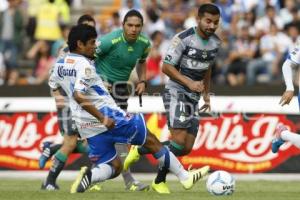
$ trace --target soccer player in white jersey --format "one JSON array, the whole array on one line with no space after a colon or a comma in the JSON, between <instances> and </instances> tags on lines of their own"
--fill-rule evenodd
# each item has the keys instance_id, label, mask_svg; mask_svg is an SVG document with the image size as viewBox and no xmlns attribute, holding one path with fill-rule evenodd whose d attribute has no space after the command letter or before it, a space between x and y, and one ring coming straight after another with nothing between
<instances>
[{"instance_id":1,"label":"soccer player in white jersey","mask_svg":"<svg viewBox=\"0 0 300 200\"><path fill-rule=\"evenodd\" d=\"M47 176L46 180L42 184L41 189L50 191L60 189L56 182L57 178L63 169L68 158L71 153L88 153L88 148L87 144L83 141L78 139L79 134L71 117L71 112L67 101L65 98L66 94L65 94L64 90L60 89L52 92L52 96L55 98L57 110L58 122L59 130L63 137L63 144L53 144L47 141L43 143L43 150L41 155L39 159L39 166L42 170L45 166L47 161L53 156L53 162ZM78 19L77 24L86 24L95 27L95 20L91 16L87 15L83 15ZM66 47L61 50L57 59L59 60L64 58L69 51L69 47ZM100 189L100 186L96 185L95 184L94 189L96 188Z\"/></svg>"},{"instance_id":2,"label":"soccer player in white jersey","mask_svg":"<svg viewBox=\"0 0 300 200\"><path fill-rule=\"evenodd\" d=\"M299 67L300 65L300 40L298 40L296 45L295 47L283 64L282 69L284 79L286 87L286 91L284 92L280 101L279 104L283 106L289 104L292 99L294 95L293 76L293 68ZM297 147L300 148L300 135L296 133L289 131L287 127L282 124L279 124L276 129L275 133L275 137L272 141L272 151L273 153L277 153L281 145L288 141L290 142ZM300 107L300 91L298 94L298 103Z\"/></svg>"},{"instance_id":3,"label":"soccer player in white jersey","mask_svg":"<svg viewBox=\"0 0 300 200\"><path fill-rule=\"evenodd\" d=\"M49 85L53 91L62 87L67 94L70 101L72 116L75 122L81 137L87 139L90 148L89 155L90 160L96 166L92 169L82 167L79 174L71 188L71 193L83 192L93 184L113 178L119 175L122 170L122 165L115 148L115 143L123 143L128 144L141 145L148 150L159 161L159 165L166 168L175 174L185 189L191 189L196 182L209 172L209 166L191 171L186 171L174 155L165 147L160 143L156 137L147 130L143 116L140 114L131 115L126 113L118 107L103 84L101 78L96 74L96 70L92 59L94 55L96 46L95 42L97 35L94 27L84 25L77 25L71 29L68 39L68 45L71 52L65 58L56 62L52 73L49 79Z\"/></svg>"}]
</instances>

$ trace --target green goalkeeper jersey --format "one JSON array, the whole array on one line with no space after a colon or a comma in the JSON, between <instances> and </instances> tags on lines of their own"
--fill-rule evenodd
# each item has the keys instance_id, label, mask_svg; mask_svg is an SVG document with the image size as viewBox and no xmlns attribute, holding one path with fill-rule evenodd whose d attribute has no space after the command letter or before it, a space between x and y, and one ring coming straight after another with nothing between
<instances>
[{"instance_id":1,"label":"green goalkeeper jersey","mask_svg":"<svg viewBox=\"0 0 300 200\"><path fill-rule=\"evenodd\" d=\"M125 40L122 29L119 29L101 37L97 40L96 59L96 65L97 73L101 76L103 80L108 82L113 83L117 81L128 81L130 75L137 62L141 63L145 61L148 55L151 45L149 39L145 35L141 34L135 42L130 43Z\"/></svg>"}]
</instances>

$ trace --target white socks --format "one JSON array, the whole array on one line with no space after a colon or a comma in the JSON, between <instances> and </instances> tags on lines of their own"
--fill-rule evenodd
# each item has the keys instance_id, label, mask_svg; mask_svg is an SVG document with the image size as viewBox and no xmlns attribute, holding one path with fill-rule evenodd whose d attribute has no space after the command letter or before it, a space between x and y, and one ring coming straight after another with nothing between
<instances>
[{"instance_id":1,"label":"white socks","mask_svg":"<svg viewBox=\"0 0 300 200\"><path fill-rule=\"evenodd\" d=\"M176 175L180 181L184 181L188 179L189 178L189 174L188 173L184 168L181 163L180 163L176 157L172 152L168 151L169 156L169 171L170 171ZM159 165L160 167L165 166L165 162L167 162L166 159L166 155L164 155L156 159L159 161Z\"/></svg>"},{"instance_id":2,"label":"white socks","mask_svg":"<svg viewBox=\"0 0 300 200\"><path fill-rule=\"evenodd\" d=\"M300 135L296 133L291 132L287 130L283 131L281 133L281 139L285 140L283 141L288 141L290 142L298 148L300 148Z\"/></svg>"},{"instance_id":3,"label":"white socks","mask_svg":"<svg viewBox=\"0 0 300 200\"><path fill-rule=\"evenodd\" d=\"M98 182L102 182L111 178L114 174L114 170L111 165L105 164L99 164L91 170L92 172L91 182L94 183Z\"/></svg>"}]
</instances>

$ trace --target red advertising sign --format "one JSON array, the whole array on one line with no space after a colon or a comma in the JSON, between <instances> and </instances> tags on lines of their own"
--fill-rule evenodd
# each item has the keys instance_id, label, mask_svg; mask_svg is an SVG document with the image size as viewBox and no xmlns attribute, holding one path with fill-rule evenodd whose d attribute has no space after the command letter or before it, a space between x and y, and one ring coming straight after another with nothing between
<instances>
[{"instance_id":1,"label":"red advertising sign","mask_svg":"<svg viewBox=\"0 0 300 200\"><path fill-rule=\"evenodd\" d=\"M34 170L39 169L38 163L38 159L41 153L41 149L43 141L48 141L56 143L61 143L62 138L58 129L57 120L56 115L51 113L45 114L40 120L37 113L17 113L12 115L6 114L0 114L0 168L18 169L25 170ZM72 155L68 160L67 165L77 159L80 155ZM46 169L50 167L51 162L47 162Z\"/></svg>"},{"instance_id":2,"label":"red advertising sign","mask_svg":"<svg viewBox=\"0 0 300 200\"><path fill-rule=\"evenodd\" d=\"M273 154L270 149L271 142L277 124L282 123L289 127L292 131L296 131L296 123L289 119L286 115L272 114L253 114L249 115L241 114L224 114L216 116L202 117L200 122L199 131L192 152L187 156L179 158L186 168L191 164L195 167L199 167L205 165L209 165L214 169L223 169L231 172L246 173L253 173L270 171L286 161L290 157L300 154L300 150L288 143L284 144L278 154ZM51 141L55 143L61 143L62 139L58 130L57 119L56 115L51 113L42 114L32 113L17 113L13 114L0 114L0 168L18 169L25 170L34 170L38 169L38 159L41 153L41 146L44 141ZM145 117L149 129L162 141L166 140L170 137L166 123L166 117L162 114L147 114ZM72 163L81 156L78 154L73 154L68 160L67 165ZM150 155L146 157L154 164L155 160ZM50 168L51 162L47 162L46 169Z\"/></svg>"},{"instance_id":3,"label":"red advertising sign","mask_svg":"<svg viewBox=\"0 0 300 200\"><path fill-rule=\"evenodd\" d=\"M193 151L188 155L180 158L181 162L186 168L190 165L196 167L200 167L204 165L209 165L214 169L221 169L238 173L249 173L266 172L278 166L292 156L300 154L300 150L288 143L284 144L278 154L273 154L270 149L275 129L278 123L282 123L289 127L294 132L296 128L292 121L287 119L285 115L271 114L254 114L250 115L240 114L223 114L217 116L203 117L200 122L199 131L194 143ZM166 125L166 118L162 115L152 114L147 116L147 122L148 128L158 136L163 141L169 138L169 134ZM152 163L156 162L151 156L147 156Z\"/></svg>"}]
</instances>

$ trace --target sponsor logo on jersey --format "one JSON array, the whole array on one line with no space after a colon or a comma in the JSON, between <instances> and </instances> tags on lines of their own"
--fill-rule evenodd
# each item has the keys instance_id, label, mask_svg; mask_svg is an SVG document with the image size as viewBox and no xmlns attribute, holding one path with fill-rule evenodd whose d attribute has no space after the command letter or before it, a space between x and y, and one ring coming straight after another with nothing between
<instances>
[{"instance_id":1,"label":"sponsor logo on jersey","mask_svg":"<svg viewBox=\"0 0 300 200\"><path fill-rule=\"evenodd\" d=\"M90 68L85 68L85 74L87 78L91 77L92 71Z\"/></svg>"},{"instance_id":2,"label":"sponsor logo on jersey","mask_svg":"<svg viewBox=\"0 0 300 200\"><path fill-rule=\"evenodd\" d=\"M74 69L66 69L62 66L59 66L57 70L58 75L61 79L62 78L66 76L72 76L76 77L76 70Z\"/></svg>"},{"instance_id":3,"label":"sponsor logo on jersey","mask_svg":"<svg viewBox=\"0 0 300 200\"><path fill-rule=\"evenodd\" d=\"M191 49L193 48L189 49L188 55L191 56L195 55L196 53L196 49Z\"/></svg>"},{"instance_id":4,"label":"sponsor logo on jersey","mask_svg":"<svg viewBox=\"0 0 300 200\"><path fill-rule=\"evenodd\" d=\"M172 60L172 56L170 55L168 55L165 57L165 61L171 61Z\"/></svg>"},{"instance_id":5,"label":"sponsor logo on jersey","mask_svg":"<svg viewBox=\"0 0 300 200\"><path fill-rule=\"evenodd\" d=\"M74 59L67 59L66 63L72 64L76 61Z\"/></svg>"},{"instance_id":6,"label":"sponsor logo on jersey","mask_svg":"<svg viewBox=\"0 0 300 200\"><path fill-rule=\"evenodd\" d=\"M133 47L129 46L128 49L128 51L134 51Z\"/></svg>"}]
</instances>

